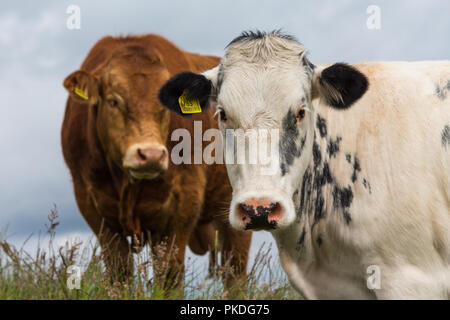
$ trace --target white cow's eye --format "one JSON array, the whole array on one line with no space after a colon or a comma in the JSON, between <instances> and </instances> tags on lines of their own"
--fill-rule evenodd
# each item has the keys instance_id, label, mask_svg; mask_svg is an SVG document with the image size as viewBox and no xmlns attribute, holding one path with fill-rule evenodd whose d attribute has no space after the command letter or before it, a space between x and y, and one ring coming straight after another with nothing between
<instances>
[{"instance_id":1,"label":"white cow's eye","mask_svg":"<svg viewBox=\"0 0 450 320\"><path fill-rule=\"evenodd\" d=\"M297 123L300 123L303 119L304 118L306 113L305 110L304 106L300 106L297 111L296 117L297 121Z\"/></svg>"},{"instance_id":2,"label":"white cow's eye","mask_svg":"<svg viewBox=\"0 0 450 320\"><path fill-rule=\"evenodd\" d=\"M220 120L225 122L226 120L227 122L227 119L225 111L224 112L223 108L219 107L218 109L220 118Z\"/></svg>"}]
</instances>

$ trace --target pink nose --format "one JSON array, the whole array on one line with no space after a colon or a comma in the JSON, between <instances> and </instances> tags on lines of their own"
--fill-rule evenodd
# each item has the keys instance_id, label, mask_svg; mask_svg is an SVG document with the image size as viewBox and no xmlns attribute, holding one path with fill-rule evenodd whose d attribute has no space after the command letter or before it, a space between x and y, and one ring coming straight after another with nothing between
<instances>
[{"instance_id":1,"label":"pink nose","mask_svg":"<svg viewBox=\"0 0 450 320\"><path fill-rule=\"evenodd\" d=\"M245 225L245 229L275 229L282 212L283 211L281 206L278 202L274 202L265 198L261 199L253 199L253 198L239 204L237 208L237 212L242 221Z\"/></svg>"},{"instance_id":2,"label":"pink nose","mask_svg":"<svg viewBox=\"0 0 450 320\"><path fill-rule=\"evenodd\" d=\"M167 153L165 149L149 147L150 148L138 148L136 151L136 159L139 165L143 167L148 167L163 168L167 160Z\"/></svg>"}]
</instances>

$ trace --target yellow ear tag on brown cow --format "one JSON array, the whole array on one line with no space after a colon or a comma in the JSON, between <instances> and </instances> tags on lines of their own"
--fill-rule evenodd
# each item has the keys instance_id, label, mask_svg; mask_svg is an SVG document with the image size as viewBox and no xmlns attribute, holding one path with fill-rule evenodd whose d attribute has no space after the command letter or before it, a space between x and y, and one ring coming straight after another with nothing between
<instances>
[{"instance_id":1,"label":"yellow ear tag on brown cow","mask_svg":"<svg viewBox=\"0 0 450 320\"><path fill-rule=\"evenodd\" d=\"M89 99L87 95L85 95L85 93L77 86L76 85L74 90L75 94L76 94L85 100L88 100Z\"/></svg>"},{"instance_id":2,"label":"yellow ear tag on brown cow","mask_svg":"<svg viewBox=\"0 0 450 320\"><path fill-rule=\"evenodd\" d=\"M198 100L197 99L193 100L190 100L187 98L188 90L184 90L183 94L178 99L181 111L184 113L188 114L193 113L200 113L202 112L200 104Z\"/></svg>"}]
</instances>

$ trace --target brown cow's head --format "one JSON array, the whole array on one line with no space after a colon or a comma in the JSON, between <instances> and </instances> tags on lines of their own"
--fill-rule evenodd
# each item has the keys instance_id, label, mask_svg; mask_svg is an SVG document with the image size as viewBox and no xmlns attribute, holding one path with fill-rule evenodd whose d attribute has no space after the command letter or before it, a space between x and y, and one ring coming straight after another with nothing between
<instances>
[{"instance_id":1,"label":"brown cow's head","mask_svg":"<svg viewBox=\"0 0 450 320\"><path fill-rule=\"evenodd\" d=\"M169 74L159 53L152 49L139 45L130 45L116 50L108 60L90 73L80 70L69 75L64 82L65 87L76 101L83 102L88 108L95 108L97 117L96 122L98 137L105 153L113 162L136 179L151 179L168 169L168 153L165 144L168 135L170 118L169 111L160 104L157 97L158 90L165 81L169 79Z\"/></svg>"}]
</instances>

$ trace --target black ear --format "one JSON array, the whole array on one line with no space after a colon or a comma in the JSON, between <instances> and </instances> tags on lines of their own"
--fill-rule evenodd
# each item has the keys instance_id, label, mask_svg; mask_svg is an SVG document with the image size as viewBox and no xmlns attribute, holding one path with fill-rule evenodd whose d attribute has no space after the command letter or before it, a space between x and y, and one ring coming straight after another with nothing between
<instances>
[{"instance_id":1,"label":"black ear","mask_svg":"<svg viewBox=\"0 0 450 320\"><path fill-rule=\"evenodd\" d=\"M209 99L212 89L212 82L203 75L190 72L183 72L174 76L170 79L160 88L158 96L161 103L167 108L183 116L190 116L191 114L182 113L179 103L179 98L187 89L187 98L190 100L198 100L203 111L209 107Z\"/></svg>"},{"instance_id":2,"label":"black ear","mask_svg":"<svg viewBox=\"0 0 450 320\"><path fill-rule=\"evenodd\" d=\"M343 63L336 63L322 71L318 78L318 91L325 99L329 105L338 109L345 109L349 107L360 98L361 98L368 88L369 84L368 80L366 76L353 67Z\"/></svg>"}]
</instances>

